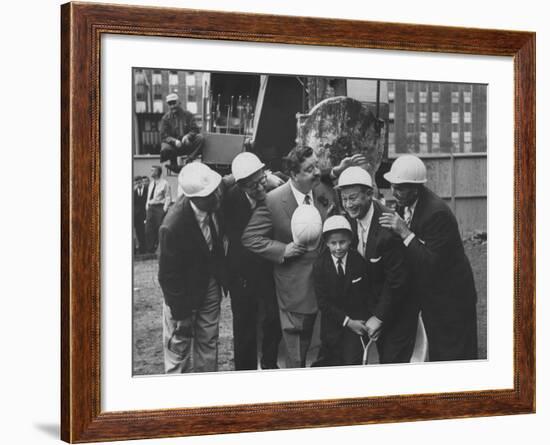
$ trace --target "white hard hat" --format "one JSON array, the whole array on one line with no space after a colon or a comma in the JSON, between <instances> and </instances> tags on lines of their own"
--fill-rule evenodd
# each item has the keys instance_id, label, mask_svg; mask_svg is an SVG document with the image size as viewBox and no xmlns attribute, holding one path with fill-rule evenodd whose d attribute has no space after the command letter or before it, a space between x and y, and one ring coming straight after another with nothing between
<instances>
[{"instance_id":1,"label":"white hard hat","mask_svg":"<svg viewBox=\"0 0 550 445\"><path fill-rule=\"evenodd\" d=\"M352 166L345 169L339 177L338 182L337 188L341 188L346 186L355 185L363 185L372 188L373 186L371 177L368 172L364 169L358 166Z\"/></svg>"},{"instance_id":2,"label":"white hard hat","mask_svg":"<svg viewBox=\"0 0 550 445\"><path fill-rule=\"evenodd\" d=\"M175 93L171 93L166 96L166 102L177 101L179 101L179 98L177 94Z\"/></svg>"},{"instance_id":3,"label":"white hard hat","mask_svg":"<svg viewBox=\"0 0 550 445\"><path fill-rule=\"evenodd\" d=\"M240 153L233 159L231 167L232 173L236 181L247 178L248 177L262 169L265 166L255 154L247 152Z\"/></svg>"},{"instance_id":4,"label":"white hard hat","mask_svg":"<svg viewBox=\"0 0 550 445\"><path fill-rule=\"evenodd\" d=\"M347 230L352 232L351 226L348 220L344 216L340 215L336 215L328 218L325 222L323 226L323 234L331 231L338 230Z\"/></svg>"},{"instance_id":5,"label":"white hard hat","mask_svg":"<svg viewBox=\"0 0 550 445\"><path fill-rule=\"evenodd\" d=\"M384 178L389 182L393 184L412 183L421 184L427 182L427 173L426 168L422 160L413 155L402 155L395 160L392 165L390 171L384 174Z\"/></svg>"},{"instance_id":6,"label":"white hard hat","mask_svg":"<svg viewBox=\"0 0 550 445\"><path fill-rule=\"evenodd\" d=\"M178 183L179 187L185 196L190 197L206 197L215 191L221 182L221 176L206 165L199 162L192 162L183 167L178 176Z\"/></svg>"},{"instance_id":7,"label":"white hard hat","mask_svg":"<svg viewBox=\"0 0 550 445\"><path fill-rule=\"evenodd\" d=\"M322 218L315 206L306 204L302 205L299 205L294 212L291 219L291 229L294 242L305 246L309 252L310 251L314 250L318 247L322 231Z\"/></svg>"}]
</instances>

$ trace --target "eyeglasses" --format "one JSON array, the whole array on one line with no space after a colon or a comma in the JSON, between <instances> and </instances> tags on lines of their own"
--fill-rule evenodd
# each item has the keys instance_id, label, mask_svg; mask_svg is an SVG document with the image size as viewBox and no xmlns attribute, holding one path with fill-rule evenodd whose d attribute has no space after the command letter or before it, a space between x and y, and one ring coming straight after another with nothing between
<instances>
[{"instance_id":1,"label":"eyeglasses","mask_svg":"<svg viewBox=\"0 0 550 445\"><path fill-rule=\"evenodd\" d=\"M166 103L170 106L176 105L178 103L174 101L171 101Z\"/></svg>"},{"instance_id":2,"label":"eyeglasses","mask_svg":"<svg viewBox=\"0 0 550 445\"><path fill-rule=\"evenodd\" d=\"M253 182L245 183L245 185L247 188L254 189L258 189L260 185L265 186L267 183L267 175L264 173L259 179Z\"/></svg>"}]
</instances>

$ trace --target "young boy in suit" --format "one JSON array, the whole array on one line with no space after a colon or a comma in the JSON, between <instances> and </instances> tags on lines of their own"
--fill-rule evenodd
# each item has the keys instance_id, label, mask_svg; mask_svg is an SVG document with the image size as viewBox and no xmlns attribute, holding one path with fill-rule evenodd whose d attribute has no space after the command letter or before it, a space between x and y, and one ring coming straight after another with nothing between
<instances>
[{"instance_id":1,"label":"young boy in suit","mask_svg":"<svg viewBox=\"0 0 550 445\"><path fill-rule=\"evenodd\" d=\"M365 322L369 317L367 306L367 290L366 263L362 256L355 250L351 248L353 233L350 225L345 217L339 215L328 218L325 222L323 228L324 241L327 247L315 262L313 272L314 284L318 305L321 310L321 337L323 357L315 366L333 366L362 364L363 349L360 336L364 336L368 342L368 336Z\"/></svg>"}]
</instances>

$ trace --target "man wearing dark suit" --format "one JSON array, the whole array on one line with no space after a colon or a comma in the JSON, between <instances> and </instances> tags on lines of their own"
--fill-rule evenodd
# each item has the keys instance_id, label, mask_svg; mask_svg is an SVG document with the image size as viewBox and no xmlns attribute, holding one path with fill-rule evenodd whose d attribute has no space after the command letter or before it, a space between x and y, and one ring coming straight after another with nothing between
<instances>
[{"instance_id":1,"label":"man wearing dark suit","mask_svg":"<svg viewBox=\"0 0 550 445\"><path fill-rule=\"evenodd\" d=\"M376 339L381 363L404 363L410 361L414 347L418 316L418 304L407 291L408 279L403 246L393 233L379 224L378 219L387 209L378 202L372 200L373 188L372 180L368 172L360 167L353 166L346 169L339 178L338 183L343 207L349 219L354 235L353 244L367 262L366 272L369 284L368 301L368 310L372 315L366 322L367 333L372 339Z\"/></svg>"},{"instance_id":2,"label":"man wearing dark suit","mask_svg":"<svg viewBox=\"0 0 550 445\"><path fill-rule=\"evenodd\" d=\"M287 351L287 368L305 367L307 351L310 345L316 316L318 310L313 283L312 274L313 264L319 253L319 249L308 251L306 247L293 242L291 227L291 217L299 204L315 205L323 221L333 206L332 191L328 193L320 182L320 172L317 158L310 147L297 146L291 151L285 160L291 179L284 185L268 193L264 205L257 207L242 237L242 244L252 252L261 256L274 264L274 278L283 335Z\"/></svg>"},{"instance_id":3,"label":"man wearing dark suit","mask_svg":"<svg viewBox=\"0 0 550 445\"><path fill-rule=\"evenodd\" d=\"M385 177L391 184L393 193L398 205L398 213L390 212L384 213L380 219L380 224L392 230L403 240L408 264L413 276L413 287L419 302L428 340L429 356L430 361L458 360L477 359L477 324L476 305L477 295L471 266L465 253L456 218L444 201L423 185L427 180L426 169L422 161L414 155L404 155L395 160Z\"/></svg>"},{"instance_id":4,"label":"man wearing dark suit","mask_svg":"<svg viewBox=\"0 0 550 445\"><path fill-rule=\"evenodd\" d=\"M133 219L134 227L138 244L138 251L141 255L147 252L146 244L145 229L146 209L146 205L148 194L148 187L143 177L138 177L136 186L133 193Z\"/></svg>"},{"instance_id":5,"label":"man wearing dark suit","mask_svg":"<svg viewBox=\"0 0 550 445\"><path fill-rule=\"evenodd\" d=\"M233 317L233 333L235 364L235 370L257 370L257 345L258 323L261 308L263 313L261 358L260 362L262 369L276 369L278 349L281 338L281 331L273 275L273 267L270 262L246 249L242 244L241 238L255 208L264 204L267 189L269 186L268 177L264 169L265 165L252 153L244 152L235 157L232 163L232 173L236 182L225 193L222 205L226 231L229 243L227 256L228 278L228 287L230 292Z\"/></svg>"},{"instance_id":6,"label":"man wearing dark suit","mask_svg":"<svg viewBox=\"0 0 550 445\"><path fill-rule=\"evenodd\" d=\"M182 169L178 181L183 194L170 209L162 224L159 232L160 244L158 277L164 296L163 318L164 358L166 373L209 372L217 370L219 319L220 315L221 287L225 282L225 261L223 241L223 223L219 209L221 201L221 193L220 189L221 177L204 164L192 163Z\"/></svg>"}]
</instances>

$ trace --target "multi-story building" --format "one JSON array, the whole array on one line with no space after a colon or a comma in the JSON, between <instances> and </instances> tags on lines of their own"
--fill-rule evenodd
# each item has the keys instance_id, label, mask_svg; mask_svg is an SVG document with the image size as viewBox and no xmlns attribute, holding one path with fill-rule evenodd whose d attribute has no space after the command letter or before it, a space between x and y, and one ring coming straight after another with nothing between
<instances>
[{"instance_id":1,"label":"multi-story building","mask_svg":"<svg viewBox=\"0 0 550 445\"><path fill-rule=\"evenodd\" d=\"M203 73L177 70L135 68L133 72L133 80L134 90L133 95L134 127L133 140L134 154L138 155L149 154L158 154L160 150L160 136L158 126L162 116L168 109L165 99L169 93L177 93L183 108L195 114L200 127L203 103L202 82Z\"/></svg>"},{"instance_id":2,"label":"multi-story building","mask_svg":"<svg viewBox=\"0 0 550 445\"><path fill-rule=\"evenodd\" d=\"M486 152L487 148L486 132L487 128L487 85L477 84L407 81L387 81L389 109L388 149L389 155L403 153L453 153Z\"/></svg>"}]
</instances>

